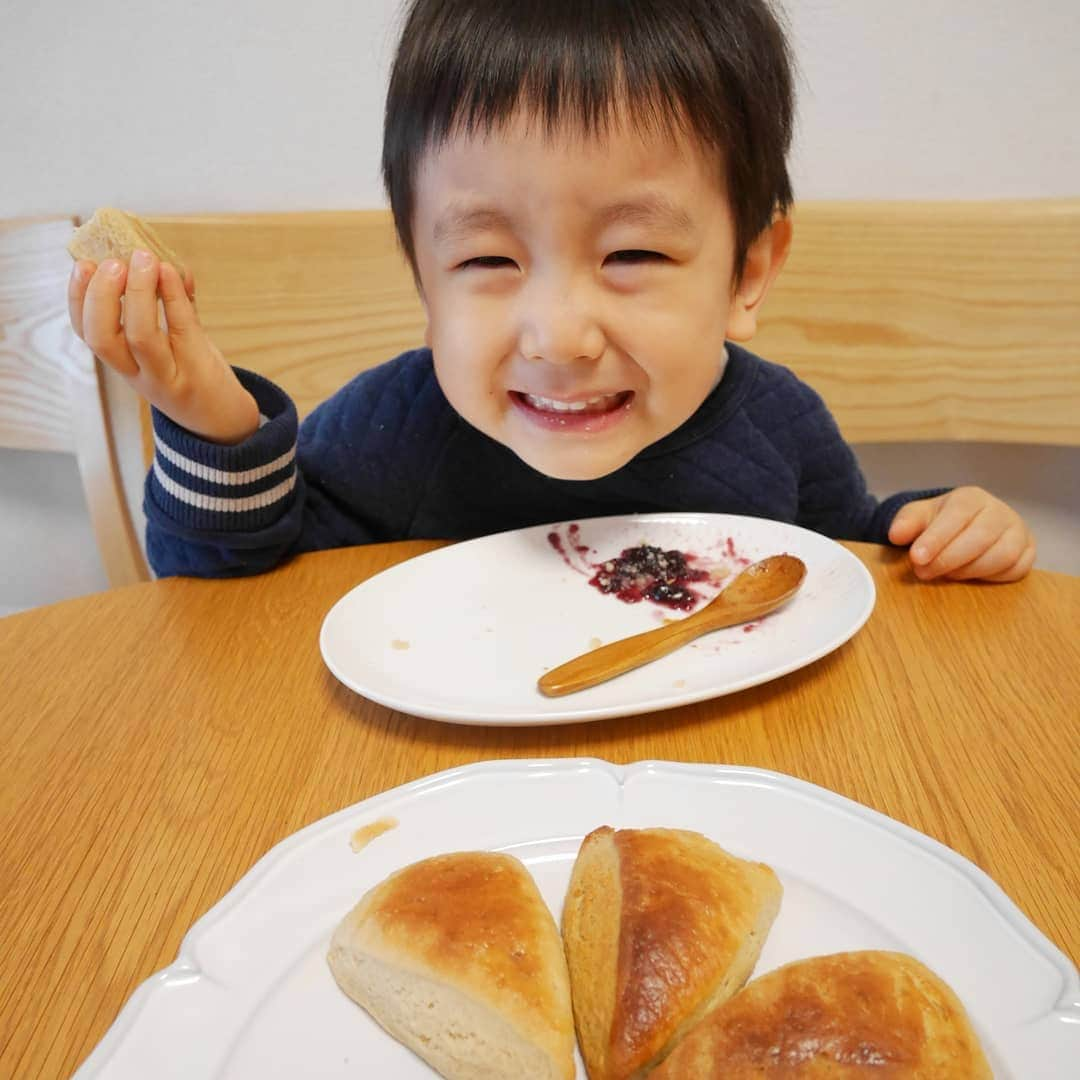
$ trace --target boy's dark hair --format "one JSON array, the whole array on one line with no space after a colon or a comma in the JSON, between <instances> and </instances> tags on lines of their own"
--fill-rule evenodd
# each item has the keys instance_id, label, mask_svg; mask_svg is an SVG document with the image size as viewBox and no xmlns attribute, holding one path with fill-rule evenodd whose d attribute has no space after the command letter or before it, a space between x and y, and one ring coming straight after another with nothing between
<instances>
[{"instance_id":1,"label":"boy's dark hair","mask_svg":"<svg viewBox=\"0 0 1080 1080\"><path fill-rule=\"evenodd\" d=\"M412 228L417 168L424 153L456 131L491 131L521 107L543 119L549 130L567 121L590 133L603 133L616 107L625 104L634 121L661 131L682 127L720 155L736 229L736 280L743 272L748 247L778 212L787 212L793 199L786 161L792 134L794 106L793 65L785 35L767 0L412 0L390 78L385 115L382 172L400 241L415 273L416 265Z\"/></svg>"}]
</instances>

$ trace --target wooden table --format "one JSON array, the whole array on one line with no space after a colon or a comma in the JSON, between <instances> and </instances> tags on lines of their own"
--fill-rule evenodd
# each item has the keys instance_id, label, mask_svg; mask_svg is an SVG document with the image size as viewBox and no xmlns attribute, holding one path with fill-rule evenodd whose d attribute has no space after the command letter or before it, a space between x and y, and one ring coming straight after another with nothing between
<instances>
[{"instance_id":1,"label":"wooden table","mask_svg":"<svg viewBox=\"0 0 1080 1080\"><path fill-rule=\"evenodd\" d=\"M175 958L182 936L271 846L303 826L374 793L438 770L488 758L590 755L624 763L647 758L754 765L786 772L847 795L935 837L984 868L1074 962L1080 959L1078 836L1080 832L1080 578L1036 572L1016 586L918 585L898 552L869 545L848 545L870 568L878 589L877 609L853 641L804 670L729 697L644 716L561 727L510 729L453 726L393 713L342 688L324 667L316 642L322 617L337 597L374 572L439 545L413 542L307 555L262 578L214 582L174 579L127 588L0 619L0 1076L69 1076L105 1032L136 985Z\"/></svg>"}]
</instances>

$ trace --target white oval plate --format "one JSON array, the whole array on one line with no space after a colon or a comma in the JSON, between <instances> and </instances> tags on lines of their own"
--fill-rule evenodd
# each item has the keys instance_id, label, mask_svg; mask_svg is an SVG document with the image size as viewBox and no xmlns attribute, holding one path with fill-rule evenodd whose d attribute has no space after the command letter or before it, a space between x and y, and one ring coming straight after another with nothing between
<instances>
[{"instance_id":1,"label":"white oval plate","mask_svg":"<svg viewBox=\"0 0 1080 1080\"><path fill-rule=\"evenodd\" d=\"M274 847L186 934L176 962L138 987L105 1037L76 1074L76 1080L354 1080L358 1077L431 1080L436 1074L380 1028L338 989L324 960L333 928L366 890L405 864L443 852L478 849L509 851L525 862L557 920L580 839L597 826L686 828L703 832L736 855L769 863L785 886L781 909L754 972L756 976L795 959L837 951L886 948L913 954L948 982L963 1001L999 1080L1073 1080L1080 1055L1080 983L1076 970L982 871L943 845L881 814L806 782L760 769L650 762L621 767L593 759L486 762L443 772L379 795L310 825ZM355 830L390 815L400 824L355 854L349 840Z\"/></svg>"},{"instance_id":2,"label":"white oval plate","mask_svg":"<svg viewBox=\"0 0 1080 1080\"><path fill-rule=\"evenodd\" d=\"M349 688L388 707L432 719L479 725L547 725L649 712L734 692L778 677L810 663L845 643L864 623L874 607L875 591L870 574L856 557L831 539L798 527L751 517L707 514L653 514L590 519L578 523L580 551L575 551L569 523L533 527L464 542L408 560L365 581L337 602L323 621L319 645L328 668ZM590 689L560 698L544 698L535 684L544 671L604 643L644 631L685 614L650 602L627 604L588 585L593 566L641 543L693 553L720 574L742 568L731 552L750 562L787 551L807 564L807 578L794 600L756 625L719 630L662 659ZM548 540L552 532L560 537L565 557ZM708 600L720 583L700 590Z\"/></svg>"}]
</instances>

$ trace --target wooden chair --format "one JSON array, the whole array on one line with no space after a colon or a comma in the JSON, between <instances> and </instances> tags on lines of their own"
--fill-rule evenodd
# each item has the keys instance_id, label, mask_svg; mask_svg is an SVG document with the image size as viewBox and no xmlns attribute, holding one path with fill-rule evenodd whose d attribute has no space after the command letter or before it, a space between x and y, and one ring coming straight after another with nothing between
<instances>
[{"instance_id":1,"label":"wooden chair","mask_svg":"<svg viewBox=\"0 0 1080 1080\"><path fill-rule=\"evenodd\" d=\"M166 242L187 260L195 273L200 320L231 363L262 373L282 386L296 402L301 417L359 372L423 342L424 318L412 277L398 250L389 213L381 211L147 217Z\"/></svg>"},{"instance_id":2,"label":"wooden chair","mask_svg":"<svg viewBox=\"0 0 1080 1080\"><path fill-rule=\"evenodd\" d=\"M810 203L797 207L793 253L767 302L761 330L750 347L769 358L789 365L820 391L851 442L988 441L1080 446L1080 199L986 203ZM387 212L364 212L150 218L196 271L201 319L230 361L270 376L292 394L302 416L359 371L421 343L424 321L411 276L398 252Z\"/></svg>"},{"instance_id":3,"label":"wooden chair","mask_svg":"<svg viewBox=\"0 0 1080 1080\"><path fill-rule=\"evenodd\" d=\"M852 443L949 441L1080 446L1080 199L1001 202L894 203L886 202L807 204L796 209L793 252L765 306L763 327L752 346L763 355L789 365L821 393Z\"/></svg>"},{"instance_id":4,"label":"wooden chair","mask_svg":"<svg viewBox=\"0 0 1080 1080\"><path fill-rule=\"evenodd\" d=\"M794 251L766 306L754 350L790 366L820 391L851 442L985 441L1080 446L1080 199L1001 203L810 203L797 207ZM388 212L360 211L147 218L196 271L200 318L229 361L272 377L294 398L302 417L356 373L422 342L424 319L410 272L399 254ZM110 582L142 580L148 575L137 538L139 493L149 442L130 391L94 361L68 327L64 290L71 263L64 248L73 223L67 218L6 223L0 230L0 444L75 452Z\"/></svg>"},{"instance_id":5,"label":"wooden chair","mask_svg":"<svg viewBox=\"0 0 1080 1080\"><path fill-rule=\"evenodd\" d=\"M0 221L0 447L68 452L75 455L95 537L110 586L148 580L150 576L140 543L139 500L143 457L138 399L119 378L108 373L70 329L65 290L72 262L64 248L75 224L71 217Z\"/></svg>"}]
</instances>

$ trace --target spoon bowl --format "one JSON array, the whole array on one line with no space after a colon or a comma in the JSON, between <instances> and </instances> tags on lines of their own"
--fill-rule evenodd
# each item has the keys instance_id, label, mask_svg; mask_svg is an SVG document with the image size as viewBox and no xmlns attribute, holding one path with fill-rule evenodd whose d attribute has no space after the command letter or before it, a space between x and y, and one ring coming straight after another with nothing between
<instances>
[{"instance_id":1,"label":"spoon bowl","mask_svg":"<svg viewBox=\"0 0 1080 1080\"><path fill-rule=\"evenodd\" d=\"M748 622L772 612L788 601L802 585L806 572L805 564L795 556L782 554L767 557L746 568L704 607L683 619L600 647L577 657L547 672L538 681L539 690L548 697L561 696L591 687L663 656L711 631Z\"/></svg>"}]
</instances>

